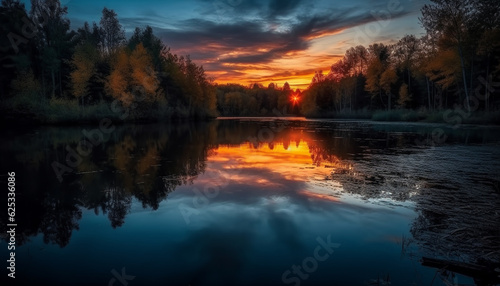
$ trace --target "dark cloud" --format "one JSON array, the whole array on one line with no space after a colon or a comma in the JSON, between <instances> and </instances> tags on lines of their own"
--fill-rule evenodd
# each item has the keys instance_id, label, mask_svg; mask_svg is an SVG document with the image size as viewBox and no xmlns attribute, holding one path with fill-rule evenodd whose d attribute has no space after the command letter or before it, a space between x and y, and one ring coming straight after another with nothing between
<instances>
[{"instance_id":1,"label":"dark cloud","mask_svg":"<svg viewBox=\"0 0 500 286\"><path fill-rule=\"evenodd\" d=\"M287 15L292 12L294 12L297 7L301 4L302 0L271 0L269 3L269 15L272 17L278 16Z\"/></svg>"},{"instance_id":2,"label":"dark cloud","mask_svg":"<svg viewBox=\"0 0 500 286\"><path fill-rule=\"evenodd\" d=\"M160 0L138 2L129 0L119 2L90 0L84 3L73 1L68 2L70 20L74 29L80 27L84 21L99 22L101 11L104 6L115 10L129 37L135 28L150 25L166 44L171 47L173 52L181 55L190 54L194 61L205 66L206 70L220 73L226 71L226 75L239 73L241 67L234 66L247 64L268 65L278 59L298 59L289 57L289 53L299 53L307 50L317 43L316 39L323 38L350 28L377 21L376 14L380 11L387 11L390 1L386 0L362 0L358 1L342 0L335 1L321 0L315 1L293 0L188 0L184 1ZM399 1L403 11L391 16L392 21L412 13L415 15L404 24L408 29L393 25L382 27L382 34L373 36L373 41L386 41L399 38L403 32L418 34L420 27L416 18L421 6L430 0ZM350 46L359 44L353 32L351 40L347 39L352 34L342 34L336 46ZM29 0L20 0L29 6ZM324 49L332 52L331 46ZM317 54L319 49L314 49Z\"/></svg>"},{"instance_id":3,"label":"dark cloud","mask_svg":"<svg viewBox=\"0 0 500 286\"><path fill-rule=\"evenodd\" d=\"M172 46L174 50L189 51L194 59L218 60L220 64L227 63L237 64L254 63L266 63L281 57L290 52L305 51L311 46L311 40L325 34L338 32L351 27L368 23L377 20L368 12L360 13L357 7L320 15L304 15L296 18L297 22L293 24L288 24L287 29L283 31L272 30L265 26L269 23L262 21L250 21L242 20L231 23L222 23L200 19L186 20L179 24L180 29L162 29L160 35L166 43ZM289 10L299 4L297 0L295 4L287 6ZM400 17L406 15L405 11L393 17ZM222 56L228 54L230 56Z\"/></svg>"},{"instance_id":4,"label":"dark cloud","mask_svg":"<svg viewBox=\"0 0 500 286\"><path fill-rule=\"evenodd\" d=\"M196 9L197 17L192 16L188 19L178 20L166 19L154 11L149 15L138 15L134 17L120 18L126 28L137 26L151 25L164 42L177 54L190 54L192 59L198 63L203 65L207 71L225 72L226 78L231 75L239 76L243 75L240 71L243 65L255 64L262 65L270 64L275 60L284 58L290 53L296 53L306 51L312 46L315 39L338 33L350 28L378 21L372 12L387 10L387 1L368 1L363 4L354 4L344 1L330 5L325 2L315 2L314 4L301 0L198 0ZM406 5L406 10L390 16L393 20L415 12L413 8Z\"/></svg>"},{"instance_id":5,"label":"dark cloud","mask_svg":"<svg viewBox=\"0 0 500 286\"><path fill-rule=\"evenodd\" d=\"M266 0L199 0L202 6L200 14L204 16L216 16L221 17L233 15L247 15L259 12L261 12L263 7L266 7Z\"/></svg>"}]
</instances>

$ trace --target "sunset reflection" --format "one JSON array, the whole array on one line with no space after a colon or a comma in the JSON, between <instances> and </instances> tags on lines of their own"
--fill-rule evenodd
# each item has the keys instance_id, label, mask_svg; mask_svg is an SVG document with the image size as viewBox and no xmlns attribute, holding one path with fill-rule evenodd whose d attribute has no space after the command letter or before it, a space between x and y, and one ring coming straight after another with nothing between
<instances>
[{"instance_id":1,"label":"sunset reflection","mask_svg":"<svg viewBox=\"0 0 500 286\"><path fill-rule=\"evenodd\" d=\"M343 170L352 170L352 165L342 162L334 154L326 157L316 153L317 149L314 140L307 134L300 131L295 131L286 134L274 142L256 144L249 142L245 142L239 145L230 145L220 146L207 158L208 172L217 170L232 169L237 165L238 173L231 176L231 180L234 184L250 186L256 188L264 188L270 192L291 190L290 185L296 182L302 186L295 194L310 199L316 199L332 201L339 201L338 195L342 190L342 186L339 182L331 180L331 173L339 173ZM273 180L277 176L282 180Z\"/></svg>"}]
</instances>

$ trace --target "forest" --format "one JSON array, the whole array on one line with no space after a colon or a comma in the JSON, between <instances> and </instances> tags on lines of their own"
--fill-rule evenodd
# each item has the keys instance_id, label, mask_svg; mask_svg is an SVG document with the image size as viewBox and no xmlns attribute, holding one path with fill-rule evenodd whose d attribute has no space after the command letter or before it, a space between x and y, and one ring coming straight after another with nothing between
<instances>
[{"instance_id":1,"label":"forest","mask_svg":"<svg viewBox=\"0 0 500 286\"><path fill-rule=\"evenodd\" d=\"M475 123L500 123L500 2L493 0L433 0L432 4L426 5L420 10L422 14L419 19L426 32L425 36L406 35L393 44L373 43L367 47L360 45L348 49L340 60L332 64L331 68L327 74L317 70L307 90L291 92L287 83L280 89L274 84L270 84L267 90L260 89L260 93L268 93L267 102L271 102L281 112L285 107L307 117L360 118L383 120L454 122L458 120ZM264 104L264 110L260 110L258 93L255 86L246 89L229 85L218 89L218 107L221 114L247 114L247 110L257 110L253 115L265 114L270 108ZM294 104L300 108L293 109ZM255 104L256 108L249 108Z\"/></svg>"},{"instance_id":2,"label":"forest","mask_svg":"<svg viewBox=\"0 0 500 286\"><path fill-rule=\"evenodd\" d=\"M303 111L307 114L325 114L363 108L384 110L407 109L433 111L453 108L455 112L463 112L470 116L471 112L480 110L486 112L499 110L498 91L494 87L498 86L500 67L499 61L500 35L500 5L499 1L477 0L466 1L446 0L434 0L432 4L424 6L421 10L422 15L419 19L427 33L419 38L413 35L406 35L393 45L374 43L368 47L358 46L348 49L341 60L332 65L331 70L326 76L317 72L307 93Z\"/></svg>"},{"instance_id":3,"label":"forest","mask_svg":"<svg viewBox=\"0 0 500 286\"><path fill-rule=\"evenodd\" d=\"M90 121L105 117L124 120L141 120L164 119L175 117L203 118L216 116L215 87L206 76L203 67L197 65L187 56L177 56L154 34L151 27L136 28L129 40L125 38L125 32L114 11L106 8L102 9L102 16L99 23L86 23L75 31L70 29L70 23L66 16L68 7L63 7L58 0L34 0L28 13L23 3L13 0L4 0L1 7L1 18L2 38L2 46L7 53L1 60L2 71L0 88L3 113L9 119L17 120L22 119L44 122Z\"/></svg>"},{"instance_id":4,"label":"forest","mask_svg":"<svg viewBox=\"0 0 500 286\"><path fill-rule=\"evenodd\" d=\"M248 86L238 84L219 84L207 76L203 67L193 62L188 55L178 56L154 33L152 27L137 28L128 39L116 13L112 9L104 8L99 23L86 23L76 30L72 30L67 16L68 10L57 0L33 0L29 11L18 0L3 0L0 9L2 35L1 42L2 51L0 81L1 111L5 119L51 123L95 121L104 118L131 121L152 121L185 118L201 119L222 116L274 116L299 115L308 117L359 118L386 120L452 122L457 115L466 122L500 123L500 2L493 0L433 0L431 4L424 5L419 19L426 32L424 36L407 35L393 43L373 43L367 47L360 45L348 49L340 60L332 59L331 69L326 73L317 70L306 90L293 90L287 82L280 87L277 83L271 83L266 87L256 82Z\"/></svg>"}]
</instances>

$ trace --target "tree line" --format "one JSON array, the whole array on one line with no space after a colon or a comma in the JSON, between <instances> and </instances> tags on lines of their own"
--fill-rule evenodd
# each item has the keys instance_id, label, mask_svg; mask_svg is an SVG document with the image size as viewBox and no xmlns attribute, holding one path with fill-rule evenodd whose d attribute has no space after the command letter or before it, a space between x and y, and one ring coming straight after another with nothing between
<instances>
[{"instance_id":1,"label":"tree line","mask_svg":"<svg viewBox=\"0 0 500 286\"><path fill-rule=\"evenodd\" d=\"M482 110L486 112L500 109L498 98L500 82L500 2L495 0L432 0L432 3L425 5L421 10L422 15L419 19L426 31L425 35L419 38L413 35L406 35L394 44L374 43L368 47L358 46L348 49L342 59L332 65L329 73L316 72L309 87L304 93L304 99L300 109L305 115L314 116L334 115L339 113L360 110L418 109L428 111L450 109L467 114L477 110Z\"/></svg>"},{"instance_id":2,"label":"tree line","mask_svg":"<svg viewBox=\"0 0 500 286\"><path fill-rule=\"evenodd\" d=\"M289 113L320 117L380 110L420 110L429 113L451 108L465 117L473 111L482 110L487 113L500 110L498 95L500 87L500 2L495 0L434 0L422 8L420 21L427 33L421 37L406 35L395 44L373 43L367 47L361 46L351 47L340 60L333 64L327 74L317 70L308 89L293 91L287 82L281 88L273 82L266 87L256 83L247 87L236 84L217 85L205 75L203 67L195 64L188 56L177 56L155 35L151 27L136 28L131 37L126 39L124 30L113 10L104 7L99 23L86 23L76 30L71 30L66 8L57 0L32 0L30 12L17 0L2 0L0 10L2 36L0 42L2 49L0 81L1 108L5 117L35 119L49 122L90 120L105 117L136 120L179 117L254 116L283 115Z\"/></svg>"},{"instance_id":3,"label":"tree line","mask_svg":"<svg viewBox=\"0 0 500 286\"><path fill-rule=\"evenodd\" d=\"M283 86L279 87L276 83L270 83L266 88L261 84L255 83L247 87L239 84L235 84L217 85L217 107L218 113L222 116L282 116L292 112L298 113L298 99L302 92L298 89L293 91L286 81Z\"/></svg>"},{"instance_id":4,"label":"tree line","mask_svg":"<svg viewBox=\"0 0 500 286\"><path fill-rule=\"evenodd\" d=\"M124 30L114 10L103 8L100 23L86 23L75 31L70 29L70 22L67 18L67 7L63 7L58 0L32 0L30 11L26 10L25 5L16 0L2 0L0 11L2 35L1 42L2 51L0 81L0 95L4 112L17 118L21 115L46 121L82 120L108 116L123 117L124 112L115 112L119 110L127 110L128 119L146 119L156 117L195 117L202 118L216 116L216 100L215 87L205 74L203 67L197 65L187 56L177 56L154 34L151 27L136 28L131 37L126 39Z\"/></svg>"}]
</instances>

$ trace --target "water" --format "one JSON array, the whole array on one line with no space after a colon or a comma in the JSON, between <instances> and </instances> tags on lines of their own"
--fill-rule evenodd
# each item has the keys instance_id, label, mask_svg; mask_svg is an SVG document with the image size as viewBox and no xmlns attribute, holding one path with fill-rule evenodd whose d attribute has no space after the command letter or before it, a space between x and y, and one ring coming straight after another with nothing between
<instances>
[{"instance_id":1,"label":"water","mask_svg":"<svg viewBox=\"0 0 500 286\"><path fill-rule=\"evenodd\" d=\"M290 119L233 119L202 123L112 126L112 131L98 133L95 126L76 127L42 127L25 131L7 130L0 146L1 156L2 184L7 184L7 172L16 171L16 282L34 285L387 285L444 285L448 283L474 284L473 278L424 266L419 259L426 257L471 263L498 262L500 254L500 129L496 127L463 126L455 129L443 125ZM1 257L8 258L6 217L2 216ZM94 143L84 144L84 129Z\"/></svg>"}]
</instances>

